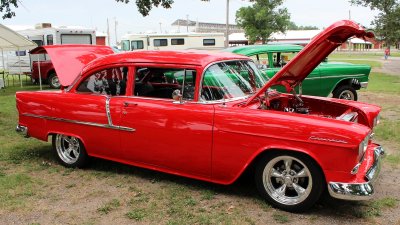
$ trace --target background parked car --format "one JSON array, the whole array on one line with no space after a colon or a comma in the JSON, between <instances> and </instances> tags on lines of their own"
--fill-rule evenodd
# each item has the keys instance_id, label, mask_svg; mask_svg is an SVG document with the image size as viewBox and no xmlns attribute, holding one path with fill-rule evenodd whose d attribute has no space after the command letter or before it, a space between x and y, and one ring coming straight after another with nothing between
<instances>
[{"instance_id":1,"label":"background parked car","mask_svg":"<svg viewBox=\"0 0 400 225\"><path fill-rule=\"evenodd\" d=\"M325 97L331 94L335 98L354 100L358 100L357 90L367 87L369 76L371 69L370 65L365 65L337 62L329 62L325 61L312 71L304 81L302 85L302 93L308 95L321 96ZM299 52L304 48L300 45L282 44L270 44L268 45L255 45L243 46L225 49L225 51L248 56L252 58L257 63L263 74L270 78L274 76L279 70ZM285 88L276 86L275 88L282 92L285 92Z\"/></svg>"}]
</instances>

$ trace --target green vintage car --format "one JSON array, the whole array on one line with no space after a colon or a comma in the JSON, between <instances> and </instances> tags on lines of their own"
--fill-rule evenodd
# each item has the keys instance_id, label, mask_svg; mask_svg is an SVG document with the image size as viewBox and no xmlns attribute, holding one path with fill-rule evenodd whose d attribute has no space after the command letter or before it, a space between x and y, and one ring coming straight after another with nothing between
<instances>
[{"instance_id":1,"label":"green vintage car","mask_svg":"<svg viewBox=\"0 0 400 225\"><path fill-rule=\"evenodd\" d=\"M306 95L322 96L325 97L331 95L335 98L347 99L356 101L358 97L356 91L362 88L366 88L368 83L369 76L371 69L370 65L365 65L337 62L328 62L326 61L321 63L317 68L312 71L304 81L302 85L302 93ZM269 44L267 45L254 45L234 47L223 50L229 52L249 56L257 63L260 70L269 78L273 76L289 61L299 52L304 48L300 45L282 44ZM275 88L282 92L286 92L283 86L276 86Z\"/></svg>"}]
</instances>

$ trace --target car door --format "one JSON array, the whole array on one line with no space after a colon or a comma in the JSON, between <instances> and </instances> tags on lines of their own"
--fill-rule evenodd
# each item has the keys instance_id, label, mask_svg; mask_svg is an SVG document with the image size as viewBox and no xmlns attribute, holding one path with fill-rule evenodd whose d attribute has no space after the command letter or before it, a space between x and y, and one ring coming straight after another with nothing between
<instances>
[{"instance_id":1,"label":"car door","mask_svg":"<svg viewBox=\"0 0 400 225\"><path fill-rule=\"evenodd\" d=\"M140 77L133 86L141 90L133 93L138 96L120 97L113 98L113 104L121 107L121 125L127 127L133 128L134 132L127 132L121 131L121 147L125 153L125 159L131 163L136 163L174 172L202 177L211 177L211 169L212 131L213 124L214 106L205 104L198 104L190 100L186 100L182 102L176 101L167 95L163 96L173 86L182 84L181 78L171 79L171 72L165 71L159 72L166 68L150 68L154 74L161 75L157 79L153 77L149 80L157 81L157 83L139 84L138 81L142 82L150 71L144 68L136 68L136 75ZM138 73L145 73L143 77ZM179 71L172 73L179 74ZM147 91L142 91L146 87Z\"/></svg>"}]
</instances>

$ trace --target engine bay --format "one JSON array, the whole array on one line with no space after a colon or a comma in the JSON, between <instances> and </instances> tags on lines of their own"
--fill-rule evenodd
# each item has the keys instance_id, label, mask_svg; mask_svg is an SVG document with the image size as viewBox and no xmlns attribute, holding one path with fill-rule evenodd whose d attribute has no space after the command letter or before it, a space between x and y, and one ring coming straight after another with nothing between
<instances>
[{"instance_id":1,"label":"engine bay","mask_svg":"<svg viewBox=\"0 0 400 225\"><path fill-rule=\"evenodd\" d=\"M347 105L341 104L336 102L332 102L321 99L314 98L310 98L306 96L301 96L294 92L291 94L283 94L274 90L267 90L265 95L259 98L258 109L265 110L279 111L283 112L292 113L302 114L321 117L341 120L353 122L358 122L359 116L357 111Z\"/></svg>"}]
</instances>

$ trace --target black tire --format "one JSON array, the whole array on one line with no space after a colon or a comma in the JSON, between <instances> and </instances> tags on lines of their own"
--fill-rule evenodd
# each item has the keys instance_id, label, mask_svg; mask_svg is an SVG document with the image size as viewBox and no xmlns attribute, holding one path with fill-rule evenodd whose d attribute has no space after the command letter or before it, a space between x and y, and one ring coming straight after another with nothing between
<instances>
[{"instance_id":1,"label":"black tire","mask_svg":"<svg viewBox=\"0 0 400 225\"><path fill-rule=\"evenodd\" d=\"M55 72L51 72L48 76L48 80L47 81L50 87L54 89L60 89L61 85L59 82L57 75Z\"/></svg>"},{"instance_id":2,"label":"black tire","mask_svg":"<svg viewBox=\"0 0 400 225\"><path fill-rule=\"evenodd\" d=\"M333 92L333 96L334 98L350 100L357 101L358 97L356 90L351 86L349 85L344 85L337 87Z\"/></svg>"},{"instance_id":3,"label":"black tire","mask_svg":"<svg viewBox=\"0 0 400 225\"><path fill-rule=\"evenodd\" d=\"M88 160L88 156L86 152L85 148L81 140L77 138L60 134L56 134L52 136L52 143L53 151L58 161L64 166L70 168L83 168Z\"/></svg>"},{"instance_id":4,"label":"black tire","mask_svg":"<svg viewBox=\"0 0 400 225\"><path fill-rule=\"evenodd\" d=\"M256 186L261 196L274 207L291 212L302 212L307 210L315 204L319 199L321 195L326 188L326 184L323 173L314 160L307 156L299 153L291 152L273 152L265 155L259 160L256 166L255 177ZM287 173L285 160L292 160L290 164L288 163L290 169ZM306 173L300 173L303 169ZM278 177L275 175L282 175L282 177Z\"/></svg>"}]
</instances>

